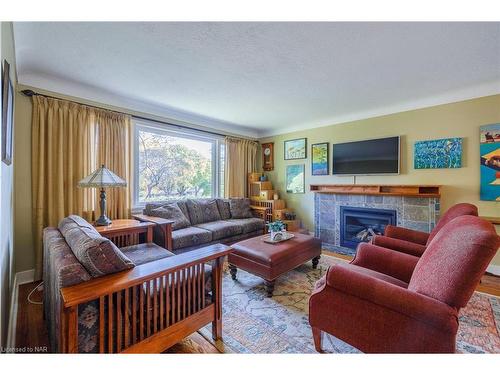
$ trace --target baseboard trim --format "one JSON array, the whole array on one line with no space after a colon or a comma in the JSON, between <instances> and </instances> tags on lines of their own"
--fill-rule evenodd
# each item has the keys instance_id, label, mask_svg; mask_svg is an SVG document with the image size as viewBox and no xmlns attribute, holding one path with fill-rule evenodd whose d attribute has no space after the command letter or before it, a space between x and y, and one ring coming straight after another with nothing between
<instances>
[{"instance_id":1,"label":"baseboard trim","mask_svg":"<svg viewBox=\"0 0 500 375\"><path fill-rule=\"evenodd\" d=\"M24 284L29 283L34 281L35 269L30 269L32 270L28 270L16 273L14 278L12 295L11 298L9 318L7 340L6 344L7 348L14 348L15 346L17 319L18 304L19 286Z\"/></svg>"},{"instance_id":2,"label":"baseboard trim","mask_svg":"<svg viewBox=\"0 0 500 375\"><path fill-rule=\"evenodd\" d=\"M500 276L500 266L498 265L489 265L486 271L487 272L497 276Z\"/></svg>"}]
</instances>

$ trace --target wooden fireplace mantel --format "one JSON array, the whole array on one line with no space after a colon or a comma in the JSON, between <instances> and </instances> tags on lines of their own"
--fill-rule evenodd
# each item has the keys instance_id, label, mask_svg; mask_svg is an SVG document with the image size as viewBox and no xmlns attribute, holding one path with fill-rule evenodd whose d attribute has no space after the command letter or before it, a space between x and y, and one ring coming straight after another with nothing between
<instances>
[{"instance_id":1,"label":"wooden fireplace mantel","mask_svg":"<svg viewBox=\"0 0 500 375\"><path fill-rule=\"evenodd\" d=\"M318 193L344 194L365 195L375 195L398 196L423 197L430 198L440 197L440 185L374 185L352 184L311 184L309 189L313 192Z\"/></svg>"}]
</instances>

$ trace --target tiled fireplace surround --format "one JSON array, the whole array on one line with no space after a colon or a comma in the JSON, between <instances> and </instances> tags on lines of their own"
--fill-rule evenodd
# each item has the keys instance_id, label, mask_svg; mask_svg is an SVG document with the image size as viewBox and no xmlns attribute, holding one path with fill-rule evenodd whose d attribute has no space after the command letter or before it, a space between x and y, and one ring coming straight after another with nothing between
<instances>
[{"instance_id":1,"label":"tiled fireplace surround","mask_svg":"<svg viewBox=\"0 0 500 375\"><path fill-rule=\"evenodd\" d=\"M421 231L429 232L434 226L439 217L440 205L439 198L396 196L366 195L339 194L331 193L318 193L315 193L314 205L315 235L322 240L324 249L333 251L349 255L354 255L356 250L340 246L340 206L346 206L368 208L373 208L395 210L397 214L397 225L404 227Z\"/></svg>"}]
</instances>

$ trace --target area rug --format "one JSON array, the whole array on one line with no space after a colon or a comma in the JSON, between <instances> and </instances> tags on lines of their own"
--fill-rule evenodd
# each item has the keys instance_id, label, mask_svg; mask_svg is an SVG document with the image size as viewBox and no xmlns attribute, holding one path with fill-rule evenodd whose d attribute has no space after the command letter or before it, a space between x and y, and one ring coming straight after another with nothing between
<instances>
[{"instance_id":1,"label":"area rug","mask_svg":"<svg viewBox=\"0 0 500 375\"><path fill-rule=\"evenodd\" d=\"M284 275L277 280L273 297L267 299L263 280L242 270L238 270L237 281L232 281L226 266L223 279L223 340L215 342L211 337L211 326L206 326L199 332L221 352L226 353L316 353L308 320L308 300L315 283L326 271L330 265L343 261L323 254L317 270L312 269L310 262ZM459 319L460 323L457 339L457 353L500 353L500 298L475 292L468 305L461 311ZM323 345L326 352L333 353L360 353L357 349L330 335L325 336Z\"/></svg>"}]
</instances>

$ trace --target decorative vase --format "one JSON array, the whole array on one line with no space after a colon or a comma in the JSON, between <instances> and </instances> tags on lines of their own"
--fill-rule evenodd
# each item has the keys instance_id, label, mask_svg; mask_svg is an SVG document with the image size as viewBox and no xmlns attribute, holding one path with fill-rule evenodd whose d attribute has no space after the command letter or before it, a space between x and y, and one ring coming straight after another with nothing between
<instances>
[{"instance_id":1,"label":"decorative vase","mask_svg":"<svg viewBox=\"0 0 500 375\"><path fill-rule=\"evenodd\" d=\"M267 176L263 175L261 177L260 175L260 180L261 182L266 181L267 181Z\"/></svg>"},{"instance_id":2,"label":"decorative vase","mask_svg":"<svg viewBox=\"0 0 500 375\"><path fill-rule=\"evenodd\" d=\"M276 193L274 193L273 198L274 200L278 200L279 199L279 195Z\"/></svg>"}]
</instances>

